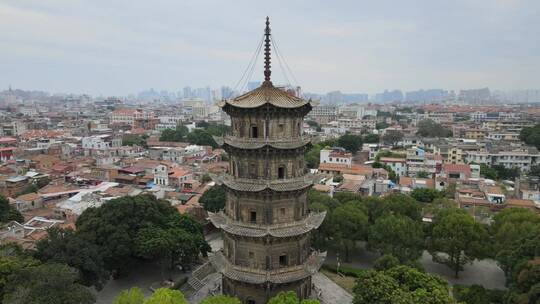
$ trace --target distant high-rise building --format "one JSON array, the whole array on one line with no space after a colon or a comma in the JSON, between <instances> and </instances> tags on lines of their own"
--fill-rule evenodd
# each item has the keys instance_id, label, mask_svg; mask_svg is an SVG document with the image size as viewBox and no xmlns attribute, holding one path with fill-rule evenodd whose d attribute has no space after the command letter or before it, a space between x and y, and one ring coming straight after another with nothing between
<instances>
[{"instance_id":1,"label":"distant high-rise building","mask_svg":"<svg viewBox=\"0 0 540 304\"><path fill-rule=\"evenodd\" d=\"M191 87L187 86L183 88L183 94L182 98L185 99L193 98L194 97L192 92Z\"/></svg>"},{"instance_id":2,"label":"distant high-rise building","mask_svg":"<svg viewBox=\"0 0 540 304\"><path fill-rule=\"evenodd\" d=\"M425 90L421 89L421 90L406 92L405 99L405 101L413 101L426 102L439 101L447 97L448 97L448 91L447 91L440 89L431 89Z\"/></svg>"},{"instance_id":3,"label":"distant high-rise building","mask_svg":"<svg viewBox=\"0 0 540 304\"><path fill-rule=\"evenodd\" d=\"M482 104L490 101L491 96L489 88L482 88L480 89L461 90L459 94L459 99L466 102L466 103L475 104Z\"/></svg>"},{"instance_id":4,"label":"distant high-rise building","mask_svg":"<svg viewBox=\"0 0 540 304\"><path fill-rule=\"evenodd\" d=\"M380 102L399 102L403 101L403 94L401 90L395 90L391 91L385 90L384 92L376 94L375 99L375 101Z\"/></svg>"},{"instance_id":5,"label":"distant high-rise building","mask_svg":"<svg viewBox=\"0 0 540 304\"><path fill-rule=\"evenodd\" d=\"M232 89L230 87L226 86L222 86L221 89L221 97L224 99L228 99L232 97Z\"/></svg>"},{"instance_id":6,"label":"distant high-rise building","mask_svg":"<svg viewBox=\"0 0 540 304\"><path fill-rule=\"evenodd\" d=\"M261 85L261 82L259 81L251 81L253 82L248 82L247 87L248 91L251 91L257 88Z\"/></svg>"}]
</instances>

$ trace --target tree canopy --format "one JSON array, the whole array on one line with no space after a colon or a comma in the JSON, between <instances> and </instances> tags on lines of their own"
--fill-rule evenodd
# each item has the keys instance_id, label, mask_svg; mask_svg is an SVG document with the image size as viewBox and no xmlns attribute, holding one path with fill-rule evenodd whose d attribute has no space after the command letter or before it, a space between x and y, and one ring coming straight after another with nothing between
<instances>
[{"instance_id":1,"label":"tree canopy","mask_svg":"<svg viewBox=\"0 0 540 304\"><path fill-rule=\"evenodd\" d=\"M526 144L534 146L539 149L540 149L540 124L536 124L535 126L531 127L526 127L521 130L519 135L520 139L526 143Z\"/></svg>"},{"instance_id":2,"label":"tree canopy","mask_svg":"<svg viewBox=\"0 0 540 304\"><path fill-rule=\"evenodd\" d=\"M444 138L448 137L452 137L453 134L451 130L441 125L430 119L426 119L421 121L418 123L418 128L417 135L424 137L440 137Z\"/></svg>"},{"instance_id":3,"label":"tree canopy","mask_svg":"<svg viewBox=\"0 0 540 304\"><path fill-rule=\"evenodd\" d=\"M354 288L353 304L369 304L373 303L386 304L402 303L407 304L423 303L432 304L446 304L455 303L450 295L447 283L442 279L436 276L424 273L416 269L405 266L397 266L384 271L369 270L361 272Z\"/></svg>"},{"instance_id":4,"label":"tree canopy","mask_svg":"<svg viewBox=\"0 0 540 304\"><path fill-rule=\"evenodd\" d=\"M78 277L77 270L66 265L62 264L44 264L25 268L15 273L10 278L5 287L4 303L15 303L38 304L44 303L53 304L90 304L95 302L95 297L87 288L77 283Z\"/></svg>"},{"instance_id":5,"label":"tree canopy","mask_svg":"<svg viewBox=\"0 0 540 304\"><path fill-rule=\"evenodd\" d=\"M4 196L0 194L0 223L6 223L12 221L16 221L20 223L24 223L24 218L20 212L14 208Z\"/></svg>"},{"instance_id":6,"label":"tree canopy","mask_svg":"<svg viewBox=\"0 0 540 304\"><path fill-rule=\"evenodd\" d=\"M290 291L286 292L281 292L277 295L270 299L267 304L319 304L319 300L304 300L300 301L294 291Z\"/></svg>"},{"instance_id":7,"label":"tree canopy","mask_svg":"<svg viewBox=\"0 0 540 304\"><path fill-rule=\"evenodd\" d=\"M459 271L463 270L463 266L473 261L474 259L486 257L489 251L487 243L489 237L485 228L482 224L476 223L472 217L465 210L457 209L445 209L438 212L434 219L434 223L430 240L429 250L432 255L434 261L444 264L451 268L454 272L456 278L458 277Z\"/></svg>"},{"instance_id":8,"label":"tree canopy","mask_svg":"<svg viewBox=\"0 0 540 304\"><path fill-rule=\"evenodd\" d=\"M212 212L216 212L223 209L225 206L226 195L225 190L222 186L213 186L204 192L199 201L203 206L205 210Z\"/></svg>"},{"instance_id":9,"label":"tree canopy","mask_svg":"<svg viewBox=\"0 0 540 304\"><path fill-rule=\"evenodd\" d=\"M338 139L338 144L339 146L344 148L354 154L355 153L362 148L362 136L358 135L349 134L345 134Z\"/></svg>"},{"instance_id":10,"label":"tree canopy","mask_svg":"<svg viewBox=\"0 0 540 304\"><path fill-rule=\"evenodd\" d=\"M116 298L112 304L188 304L188 303L183 294L179 291L166 288L160 288L155 291L151 296L145 299L142 291L137 287L130 288L132 289L122 291Z\"/></svg>"},{"instance_id":11,"label":"tree canopy","mask_svg":"<svg viewBox=\"0 0 540 304\"><path fill-rule=\"evenodd\" d=\"M36 243L36 248L35 257L44 262L53 262L66 264L78 270L81 277L81 283L87 286L94 285L99 291L108 278L109 274L105 269L102 255L98 246L76 235L74 231L70 229L52 228L48 229L48 237L41 240Z\"/></svg>"},{"instance_id":12,"label":"tree canopy","mask_svg":"<svg viewBox=\"0 0 540 304\"><path fill-rule=\"evenodd\" d=\"M412 220L411 218L397 214L386 214L376 220L374 225L371 225L369 229L368 244L369 248L377 250L384 254L389 254L399 259L401 263L416 261L421 255L424 247L424 235L421 222Z\"/></svg>"},{"instance_id":13,"label":"tree canopy","mask_svg":"<svg viewBox=\"0 0 540 304\"><path fill-rule=\"evenodd\" d=\"M78 219L76 223L78 235L88 241L98 246L103 256L104 264L106 270L122 273L128 271L137 258L159 258L149 253L152 249L142 246L142 242L150 247L151 242L159 241L148 237L150 235L158 238L163 235L177 234L173 240L183 243L170 247L173 251L171 258L183 266L196 258L192 245L199 249L200 254L206 254L210 248L203 238L201 225L189 216L179 215L177 210L171 206L169 202L156 199L153 195L145 194L132 197L124 197L111 200L97 208L90 208L84 211Z\"/></svg>"}]
</instances>

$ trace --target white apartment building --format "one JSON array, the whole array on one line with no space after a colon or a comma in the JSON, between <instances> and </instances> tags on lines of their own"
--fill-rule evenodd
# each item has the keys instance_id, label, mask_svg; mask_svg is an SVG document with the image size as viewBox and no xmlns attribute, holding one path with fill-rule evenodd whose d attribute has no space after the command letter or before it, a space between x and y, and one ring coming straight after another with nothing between
<instances>
[{"instance_id":1,"label":"white apartment building","mask_svg":"<svg viewBox=\"0 0 540 304\"><path fill-rule=\"evenodd\" d=\"M526 171L530 170L532 166L538 164L540 155L536 149L532 148L515 148L513 149L503 149L496 151L487 151L485 150L476 152L472 151L467 153L466 160L469 163L485 164L489 166L498 165L502 165L507 168L512 168L517 167L522 171Z\"/></svg>"},{"instance_id":2,"label":"white apartment building","mask_svg":"<svg viewBox=\"0 0 540 304\"><path fill-rule=\"evenodd\" d=\"M376 120L374 119L367 119L365 120L353 118L341 118L339 119L338 120L338 127L341 128L351 129L356 128L360 128L358 129L365 128L371 130L375 129L376 127Z\"/></svg>"},{"instance_id":3,"label":"white apartment building","mask_svg":"<svg viewBox=\"0 0 540 304\"><path fill-rule=\"evenodd\" d=\"M310 119L316 121L320 123L328 123L328 122L336 120L338 112L338 108L337 106L325 105L317 105L319 106L314 106L310 112L307 116L308 121Z\"/></svg>"},{"instance_id":4,"label":"white apartment building","mask_svg":"<svg viewBox=\"0 0 540 304\"><path fill-rule=\"evenodd\" d=\"M111 113L111 123L114 124L135 125L134 124L136 120L144 120L152 119L156 116L153 111L144 111L140 109L133 109L125 108L116 110Z\"/></svg>"},{"instance_id":5,"label":"white apartment building","mask_svg":"<svg viewBox=\"0 0 540 304\"><path fill-rule=\"evenodd\" d=\"M88 150L104 150L123 146L122 145L122 138L116 138L111 135L94 135L96 136L82 137L82 145L83 149Z\"/></svg>"},{"instance_id":6,"label":"white apartment building","mask_svg":"<svg viewBox=\"0 0 540 304\"><path fill-rule=\"evenodd\" d=\"M342 148L334 148L332 149L324 149L320 151L320 163L326 163L335 164L346 165L350 167L352 164L352 154L347 152L347 151Z\"/></svg>"}]
</instances>

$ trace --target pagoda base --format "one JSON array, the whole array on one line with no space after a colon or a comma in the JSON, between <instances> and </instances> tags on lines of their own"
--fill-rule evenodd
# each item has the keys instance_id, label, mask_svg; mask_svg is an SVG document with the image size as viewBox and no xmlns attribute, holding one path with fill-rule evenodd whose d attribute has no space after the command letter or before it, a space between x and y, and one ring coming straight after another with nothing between
<instances>
[{"instance_id":1,"label":"pagoda base","mask_svg":"<svg viewBox=\"0 0 540 304\"><path fill-rule=\"evenodd\" d=\"M231 279L223 276L222 281L222 288L223 294L238 297L243 304L263 304L267 303L269 299L275 296L280 292L295 291L299 299L306 299L310 297L312 288L311 276L298 281L288 283L276 284L271 283L259 284L251 284Z\"/></svg>"}]
</instances>

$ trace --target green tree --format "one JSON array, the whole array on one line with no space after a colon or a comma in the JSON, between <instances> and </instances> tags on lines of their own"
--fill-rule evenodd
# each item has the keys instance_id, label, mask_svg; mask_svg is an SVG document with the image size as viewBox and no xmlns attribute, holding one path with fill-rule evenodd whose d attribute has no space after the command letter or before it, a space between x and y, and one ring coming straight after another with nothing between
<instances>
[{"instance_id":1,"label":"green tree","mask_svg":"<svg viewBox=\"0 0 540 304\"><path fill-rule=\"evenodd\" d=\"M319 304L319 301L315 300L304 300L300 301L294 291L290 291L286 292L281 292L269 300L267 304Z\"/></svg>"},{"instance_id":2,"label":"green tree","mask_svg":"<svg viewBox=\"0 0 540 304\"><path fill-rule=\"evenodd\" d=\"M520 132L520 139L526 143L526 144L534 146L540 149L540 124L536 124L535 126L531 127L527 127L523 128Z\"/></svg>"},{"instance_id":3,"label":"green tree","mask_svg":"<svg viewBox=\"0 0 540 304\"><path fill-rule=\"evenodd\" d=\"M397 258L390 254L384 254L375 260L374 265L373 263L373 268L380 271L383 270L387 270L389 269L400 265L400 261Z\"/></svg>"},{"instance_id":4,"label":"green tree","mask_svg":"<svg viewBox=\"0 0 540 304\"><path fill-rule=\"evenodd\" d=\"M503 210L495 215L490 230L494 240L494 246L495 258L505 273L509 284L517 281L518 274L524 264L538 256L540 252L540 219L534 211L522 208L509 208Z\"/></svg>"},{"instance_id":5,"label":"green tree","mask_svg":"<svg viewBox=\"0 0 540 304\"><path fill-rule=\"evenodd\" d=\"M186 138L189 143L197 145L208 146L212 146L213 148L217 148L218 146L211 134L204 130L198 129L194 130L188 134Z\"/></svg>"},{"instance_id":6,"label":"green tree","mask_svg":"<svg viewBox=\"0 0 540 304\"><path fill-rule=\"evenodd\" d=\"M439 191L434 189L424 188L415 188L411 193L411 197L412 197L416 200L423 203L430 203L434 201L434 200L438 198L442 198L444 194Z\"/></svg>"},{"instance_id":7,"label":"green tree","mask_svg":"<svg viewBox=\"0 0 540 304\"><path fill-rule=\"evenodd\" d=\"M444 264L451 268L454 272L456 278L458 277L459 271L463 270L463 266L478 258L486 257L488 250L487 242L489 237L483 225L476 223L472 217L466 211L459 209L448 209L439 211L434 220L434 222L429 249L434 261Z\"/></svg>"},{"instance_id":8,"label":"green tree","mask_svg":"<svg viewBox=\"0 0 540 304\"><path fill-rule=\"evenodd\" d=\"M36 248L35 257L44 262L50 262L66 264L78 270L80 274L80 282L87 286L94 285L96 289L100 290L109 277L109 273L105 270L103 259L99 247L78 236L73 230L54 227L47 230L48 236L36 243Z\"/></svg>"},{"instance_id":9,"label":"green tree","mask_svg":"<svg viewBox=\"0 0 540 304\"><path fill-rule=\"evenodd\" d=\"M531 166L531 168L528 174L531 177L535 177L539 179L540 179L540 165L534 165L536 166Z\"/></svg>"},{"instance_id":10,"label":"green tree","mask_svg":"<svg viewBox=\"0 0 540 304\"><path fill-rule=\"evenodd\" d=\"M389 254L397 258L403 263L410 261L415 261L421 256L424 246L424 236L421 221L412 221L414 220L402 215L388 214L377 219L374 225L370 226L369 230L368 243L369 248L377 250L383 254Z\"/></svg>"},{"instance_id":11,"label":"green tree","mask_svg":"<svg viewBox=\"0 0 540 304\"><path fill-rule=\"evenodd\" d=\"M230 127L223 124L210 123L205 129L210 135L217 136L222 136L226 134L230 133L231 128Z\"/></svg>"},{"instance_id":12,"label":"green tree","mask_svg":"<svg viewBox=\"0 0 540 304\"><path fill-rule=\"evenodd\" d=\"M43 303L54 304L90 304L95 302L95 296L85 287L77 283L78 277L78 271L66 265L60 264L43 264L22 269L11 276L5 287L6 292L3 299L3 303L16 303L39 304Z\"/></svg>"},{"instance_id":13,"label":"green tree","mask_svg":"<svg viewBox=\"0 0 540 304\"><path fill-rule=\"evenodd\" d=\"M480 285L474 285L469 286L454 285L453 292L455 299L461 303L468 304L503 304L504 298L504 291L498 290L489 290Z\"/></svg>"},{"instance_id":14,"label":"green tree","mask_svg":"<svg viewBox=\"0 0 540 304\"><path fill-rule=\"evenodd\" d=\"M205 298L201 303L202 304L241 304L240 300L238 298L222 295L218 295L220 296L213 296Z\"/></svg>"},{"instance_id":15,"label":"green tree","mask_svg":"<svg viewBox=\"0 0 540 304\"><path fill-rule=\"evenodd\" d=\"M363 141L363 142L368 143L379 143L380 139L379 135L377 134L368 134L364 136Z\"/></svg>"},{"instance_id":16,"label":"green tree","mask_svg":"<svg viewBox=\"0 0 540 304\"><path fill-rule=\"evenodd\" d=\"M368 207L370 218L370 222L374 223L376 219L386 214L397 214L405 216L415 221L420 221L422 217L421 208L420 204L410 196L403 194L391 194L386 196L381 200L366 200L366 204Z\"/></svg>"},{"instance_id":17,"label":"green tree","mask_svg":"<svg viewBox=\"0 0 540 304\"><path fill-rule=\"evenodd\" d=\"M12 206L9 203L9 202L4 196L0 194L0 223L6 223L12 221L16 221L20 223L24 223L24 218L21 213Z\"/></svg>"},{"instance_id":18,"label":"green tree","mask_svg":"<svg viewBox=\"0 0 540 304\"><path fill-rule=\"evenodd\" d=\"M480 174L485 178L491 179L495 180L498 179L498 173L496 169L491 168L485 164L480 164Z\"/></svg>"},{"instance_id":19,"label":"green tree","mask_svg":"<svg viewBox=\"0 0 540 304\"><path fill-rule=\"evenodd\" d=\"M420 303L435 304L449 304L454 302L450 295L446 281L436 276L425 273L413 268L405 266L399 266L383 271L370 270L361 272L354 288L353 293L354 295L353 304L369 304L373 303L384 304L393 304L397 303L410 304Z\"/></svg>"},{"instance_id":20,"label":"green tree","mask_svg":"<svg viewBox=\"0 0 540 304\"><path fill-rule=\"evenodd\" d=\"M183 294L179 291L166 288L159 288L146 300L145 300L144 304L188 304L188 303Z\"/></svg>"},{"instance_id":21,"label":"green tree","mask_svg":"<svg viewBox=\"0 0 540 304\"><path fill-rule=\"evenodd\" d=\"M417 135L424 137L441 137L445 138L448 137L452 137L453 133L452 133L451 129L446 128L430 119L425 119L427 120L423 120L418 123L418 128Z\"/></svg>"},{"instance_id":22,"label":"green tree","mask_svg":"<svg viewBox=\"0 0 540 304\"><path fill-rule=\"evenodd\" d=\"M147 228L176 229L185 231L192 236L188 241L193 243L199 249L201 254L205 254L208 247L202 235L202 228L194 224L191 218L179 215L176 209L171 206L169 202L157 199L152 195L144 194L139 196L118 198L109 201L98 208L89 208L83 212L76 222L78 235L99 247L104 259L105 269L112 271L118 275L131 269L137 259L147 257L146 253L137 249L136 239L140 236L140 231ZM174 254L183 263L196 257L181 256L185 251L179 251ZM180 233L176 242L185 242L184 234Z\"/></svg>"},{"instance_id":23,"label":"green tree","mask_svg":"<svg viewBox=\"0 0 540 304\"><path fill-rule=\"evenodd\" d=\"M331 221L335 244L338 244L340 250L344 251L345 255L345 261L350 261L350 251L355 248L356 242L365 239L367 234L368 220L367 216L359 204L351 203L347 203L333 210Z\"/></svg>"},{"instance_id":24,"label":"green tree","mask_svg":"<svg viewBox=\"0 0 540 304\"><path fill-rule=\"evenodd\" d=\"M417 171L416 177L421 178L429 178L429 173L425 171L419 171L418 173Z\"/></svg>"},{"instance_id":25,"label":"green tree","mask_svg":"<svg viewBox=\"0 0 540 304\"><path fill-rule=\"evenodd\" d=\"M113 303L114 304L143 304L144 302L144 295L141 289L137 287L133 287L128 290L125 290L120 293L116 298Z\"/></svg>"},{"instance_id":26,"label":"green tree","mask_svg":"<svg viewBox=\"0 0 540 304\"><path fill-rule=\"evenodd\" d=\"M144 148L148 148L147 142L148 136L149 135L143 134L144 135L132 134L127 134L123 136L122 141L122 145L127 146L139 146Z\"/></svg>"},{"instance_id":27,"label":"green tree","mask_svg":"<svg viewBox=\"0 0 540 304\"><path fill-rule=\"evenodd\" d=\"M13 243L9 243L0 245L0 299L2 299L5 293L5 286L8 282L10 277L23 269L30 267L40 265L39 261L33 258L18 245Z\"/></svg>"},{"instance_id":28,"label":"green tree","mask_svg":"<svg viewBox=\"0 0 540 304\"><path fill-rule=\"evenodd\" d=\"M204 174L201 178L201 182L203 183L207 183L211 181L212 181L212 179L209 174Z\"/></svg>"},{"instance_id":29,"label":"green tree","mask_svg":"<svg viewBox=\"0 0 540 304\"><path fill-rule=\"evenodd\" d=\"M393 146L394 146L400 141L403 139L404 135L402 132L398 131L388 131L383 135L382 139L383 143Z\"/></svg>"},{"instance_id":30,"label":"green tree","mask_svg":"<svg viewBox=\"0 0 540 304\"><path fill-rule=\"evenodd\" d=\"M226 195L225 190L222 186L213 186L204 192L199 201L203 206L205 210L212 212L216 212L223 209L225 206Z\"/></svg>"},{"instance_id":31,"label":"green tree","mask_svg":"<svg viewBox=\"0 0 540 304\"><path fill-rule=\"evenodd\" d=\"M338 139L338 145L344 148L354 154L355 153L362 147L362 137L358 135L349 134L345 134Z\"/></svg>"},{"instance_id":32,"label":"green tree","mask_svg":"<svg viewBox=\"0 0 540 304\"><path fill-rule=\"evenodd\" d=\"M165 141L178 142L185 141L187 136L189 132L187 128L188 127L186 127L182 125L178 125L174 130L172 129L167 129L163 130L160 136L160 141Z\"/></svg>"}]
</instances>

